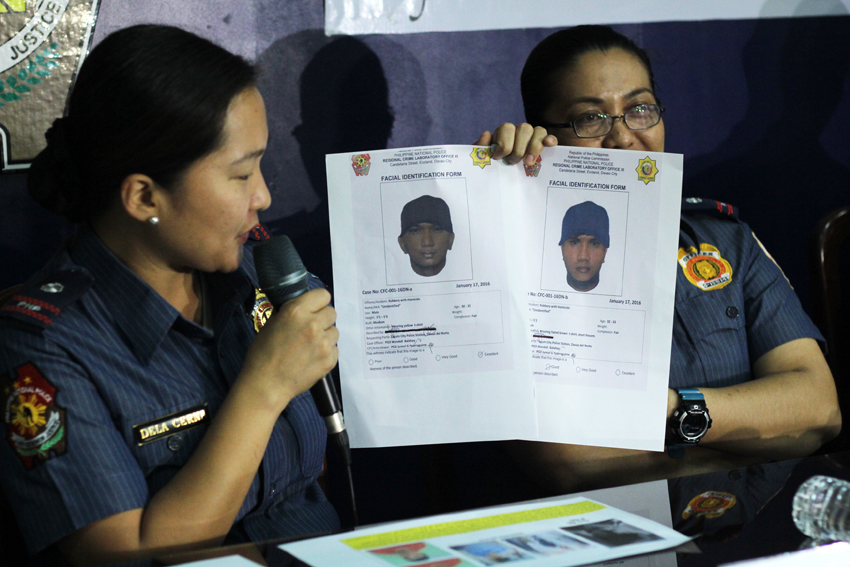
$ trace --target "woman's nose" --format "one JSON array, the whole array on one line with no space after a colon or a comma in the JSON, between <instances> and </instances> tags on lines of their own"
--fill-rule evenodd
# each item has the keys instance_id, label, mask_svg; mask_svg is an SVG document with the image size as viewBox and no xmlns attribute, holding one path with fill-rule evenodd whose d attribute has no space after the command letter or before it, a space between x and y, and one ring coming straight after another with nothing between
<instances>
[{"instance_id":1,"label":"woman's nose","mask_svg":"<svg viewBox=\"0 0 850 567\"><path fill-rule=\"evenodd\" d=\"M263 176L259 174L258 182L252 199L252 203L254 210L265 210L269 208L271 203L271 195Z\"/></svg>"},{"instance_id":2,"label":"woman's nose","mask_svg":"<svg viewBox=\"0 0 850 567\"><path fill-rule=\"evenodd\" d=\"M603 147L611 149L627 149L634 143L634 133L626 125L623 117L617 117L612 125L612 129L605 137L603 141Z\"/></svg>"}]
</instances>

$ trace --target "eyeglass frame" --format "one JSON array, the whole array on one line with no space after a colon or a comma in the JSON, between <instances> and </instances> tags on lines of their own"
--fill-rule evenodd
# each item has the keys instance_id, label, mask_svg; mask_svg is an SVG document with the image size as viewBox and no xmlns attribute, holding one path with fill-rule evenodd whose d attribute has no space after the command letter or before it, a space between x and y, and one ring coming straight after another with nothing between
<instances>
[{"instance_id":1,"label":"eyeglass frame","mask_svg":"<svg viewBox=\"0 0 850 567\"><path fill-rule=\"evenodd\" d=\"M640 104L628 110L630 111L641 106L648 107L658 107L658 121L650 126L642 128L632 128L625 119L626 113L619 115L613 116L606 113L585 113L579 116L578 118L587 114L595 114L611 118L609 130L602 134L594 136L581 136L577 131L574 124L575 120L570 122L562 123L548 123L544 122L539 124L543 128L572 128L577 138L590 139L606 136L613 130L614 122L619 118L629 130L636 131L647 130L657 125L661 122L662 116L666 109L664 106L657 104Z\"/></svg>"}]
</instances>

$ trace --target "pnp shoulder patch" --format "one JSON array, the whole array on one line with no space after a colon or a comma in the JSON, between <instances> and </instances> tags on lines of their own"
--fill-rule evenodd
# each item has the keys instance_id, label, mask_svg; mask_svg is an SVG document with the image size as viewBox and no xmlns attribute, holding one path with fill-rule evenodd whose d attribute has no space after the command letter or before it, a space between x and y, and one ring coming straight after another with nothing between
<instances>
[{"instance_id":1,"label":"pnp shoulder patch","mask_svg":"<svg viewBox=\"0 0 850 567\"><path fill-rule=\"evenodd\" d=\"M0 317L11 318L42 329L50 326L66 307L85 293L92 284L92 278L86 273L80 270L59 270L34 284L28 284L19 289L0 309Z\"/></svg>"},{"instance_id":2,"label":"pnp shoulder patch","mask_svg":"<svg viewBox=\"0 0 850 567\"><path fill-rule=\"evenodd\" d=\"M45 461L65 454L67 447L67 439L65 417L65 409L56 404L57 389L50 383L33 363L29 362L17 368L11 376L7 374L0 378L0 383L4 412L3 416L7 427L7 440L26 468L30 469Z\"/></svg>"}]
</instances>

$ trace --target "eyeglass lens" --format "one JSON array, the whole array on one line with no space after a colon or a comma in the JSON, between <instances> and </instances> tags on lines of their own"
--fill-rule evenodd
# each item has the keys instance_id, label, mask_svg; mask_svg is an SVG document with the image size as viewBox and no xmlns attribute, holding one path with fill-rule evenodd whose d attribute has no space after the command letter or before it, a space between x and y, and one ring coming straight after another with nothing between
<instances>
[{"instance_id":1,"label":"eyeglass lens","mask_svg":"<svg viewBox=\"0 0 850 567\"><path fill-rule=\"evenodd\" d=\"M615 117L606 114L590 113L581 116L573 121L574 130L579 137L597 137L605 135L612 130ZM649 128L656 125L660 121L661 113L660 107L656 105L640 105L630 109L622 116L627 127L633 130L640 130Z\"/></svg>"}]
</instances>

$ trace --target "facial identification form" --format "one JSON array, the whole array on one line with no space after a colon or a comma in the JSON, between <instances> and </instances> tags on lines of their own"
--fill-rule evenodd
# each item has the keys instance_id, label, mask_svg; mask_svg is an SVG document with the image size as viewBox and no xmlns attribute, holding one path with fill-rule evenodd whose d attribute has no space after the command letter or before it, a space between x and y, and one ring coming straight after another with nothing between
<instances>
[{"instance_id":1,"label":"facial identification form","mask_svg":"<svg viewBox=\"0 0 850 567\"><path fill-rule=\"evenodd\" d=\"M353 447L365 447L519 439L662 451L666 412L682 176L682 155L570 147L546 148L535 165L510 165L492 159L489 147L438 146L328 155L327 164L334 276L343 402Z\"/></svg>"}]
</instances>

